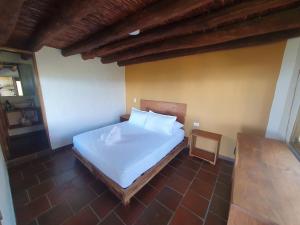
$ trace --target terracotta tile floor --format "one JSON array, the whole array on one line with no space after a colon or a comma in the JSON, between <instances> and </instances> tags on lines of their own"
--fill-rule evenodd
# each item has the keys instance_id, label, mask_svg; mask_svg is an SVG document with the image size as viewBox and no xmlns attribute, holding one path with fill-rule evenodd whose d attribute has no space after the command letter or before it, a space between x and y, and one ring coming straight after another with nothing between
<instances>
[{"instance_id":1,"label":"terracotta tile floor","mask_svg":"<svg viewBox=\"0 0 300 225\"><path fill-rule=\"evenodd\" d=\"M152 225L202 225L225 225L228 217L231 183L232 163L220 159L215 167L197 159L190 158L185 151L176 158L134 197L129 205L124 207L116 197L110 193L104 184L94 178L73 156L70 150L63 150L52 155L9 170L11 185L18 225L140 225L145 224Z\"/></svg>"}]
</instances>

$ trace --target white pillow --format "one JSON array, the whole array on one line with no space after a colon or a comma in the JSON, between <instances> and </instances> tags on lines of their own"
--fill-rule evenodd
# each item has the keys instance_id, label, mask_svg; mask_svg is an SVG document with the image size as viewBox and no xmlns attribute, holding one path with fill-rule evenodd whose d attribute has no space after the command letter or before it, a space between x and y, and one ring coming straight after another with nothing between
<instances>
[{"instance_id":1,"label":"white pillow","mask_svg":"<svg viewBox=\"0 0 300 225\"><path fill-rule=\"evenodd\" d=\"M173 134L177 132L179 129L180 131L183 126L184 128L184 125L176 121L175 120L172 131Z\"/></svg>"},{"instance_id":2,"label":"white pillow","mask_svg":"<svg viewBox=\"0 0 300 225\"><path fill-rule=\"evenodd\" d=\"M129 120L128 121L128 122L137 126L144 127L146 120L148 116L148 112L144 111L134 108L132 108Z\"/></svg>"},{"instance_id":3,"label":"white pillow","mask_svg":"<svg viewBox=\"0 0 300 225\"><path fill-rule=\"evenodd\" d=\"M177 121L175 121L174 124L173 129L182 129L180 128L184 127L184 125Z\"/></svg>"},{"instance_id":4,"label":"white pillow","mask_svg":"<svg viewBox=\"0 0 300 225\"><path fill-rule=\"evenodd\" d=\"M180 128L184 127L184 125L177 121L174 122L173 130L182 129ZM156 114L164 116L165 116L167 115L157 113ZM154 112L150 110L149 112L155 113Z\"/></svg>"},{"instance_id":5,"label":"white pillow","mask_svg":"<svg viewBox=\"0 0 300 225\"><path fill-rule=\"evenodd\" d=\"M145 126L144 128L148 130L164 134L169 135L171 135L173 130L174 124L177 118L176 116L172 116L164 115L152 112L153 111L150 111L146 120Z\"/></svg>"}]
</instances>

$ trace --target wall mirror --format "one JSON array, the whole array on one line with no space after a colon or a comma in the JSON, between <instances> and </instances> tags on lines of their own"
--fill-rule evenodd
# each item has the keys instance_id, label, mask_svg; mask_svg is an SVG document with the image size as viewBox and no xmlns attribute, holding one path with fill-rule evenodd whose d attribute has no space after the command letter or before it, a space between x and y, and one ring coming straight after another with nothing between
<instances>
[{"instance_id":1,"label":"wall mirror","mask_svg":"<svg viewBox=\"0 0 300 225\"><path fill-rule=\"evenodd\" d=\"M12 63L0 62L0 96L4 97L13 96L34 96L35 94L34 78L33 73L32 66L28 64L16 63Z\"/></svg>"},{"instance_id":2,"label":"wall mirror","mask_svg":"<svg viewBox=\"0 0 300 225\"><path fill-rule=\"evenodd\" d=\"M50 148L48 135L45 124L46 124L43 116L42 97L40 91L38 76L35 61L34 54L27 52L0 48L0 125L1 145L6 158L6 159L11 160L30 155L35 155Z\"/></svg>"}]
</instances>

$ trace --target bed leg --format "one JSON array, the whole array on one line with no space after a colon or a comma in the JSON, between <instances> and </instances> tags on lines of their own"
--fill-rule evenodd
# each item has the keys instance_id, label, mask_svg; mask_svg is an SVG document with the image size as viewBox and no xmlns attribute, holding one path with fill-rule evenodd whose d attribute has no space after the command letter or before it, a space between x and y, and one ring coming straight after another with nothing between
<instances>
[{"instance_id":1,"label":"bed leg","mask_svg":"<svg viewBox=\"0 0 300 225\"><path fill-rule=\"evenodd\" d=\"M124 198L122 201L123 205L126 206L130 204L130 199Z\"/></svg>"}]
</instances>

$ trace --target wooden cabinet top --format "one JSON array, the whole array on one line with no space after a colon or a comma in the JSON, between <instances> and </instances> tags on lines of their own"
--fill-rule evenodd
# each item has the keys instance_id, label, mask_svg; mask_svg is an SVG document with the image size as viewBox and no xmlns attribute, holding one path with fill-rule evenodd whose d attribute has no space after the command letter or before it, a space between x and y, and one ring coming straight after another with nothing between
<instances>
[{"instance_id":1,"label":"wooden cabinet top","mask_svg":"<svg viewBox=\"0 0 300 225\"><path fill-rule=\"evenodd\" d=\"M129 120L130 116L130 114L123 114L125 115L121 115L120 118L121 122Z\"/></svg>"},{"instance_id":2,"label":"wooden cabinet top","mask_svg":"<svg viewBox=\"0 0 300 225\"><path fill-rule=\"evenodd\" d=\"M245 210L252 216L264 222L263 224L293 225L300 224L300 163L289 149L287 145L278 141L267 139L260 137L239 134L238 137L236 162L234 172L234 182L232 196L232 204Z\"/></svg>"}]
</instances>

